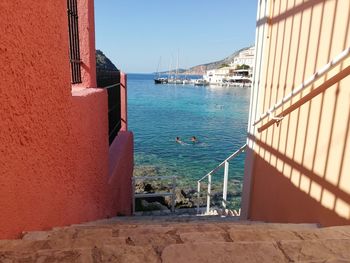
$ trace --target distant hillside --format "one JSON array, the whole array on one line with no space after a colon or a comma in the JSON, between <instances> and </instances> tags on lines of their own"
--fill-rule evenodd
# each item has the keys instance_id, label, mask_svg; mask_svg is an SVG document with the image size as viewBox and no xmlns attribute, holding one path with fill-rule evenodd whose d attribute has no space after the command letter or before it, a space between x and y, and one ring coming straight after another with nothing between
<instances>
[{"instance_id":1,"label":"distant hillside","mask_svg":"<svg viewBox=\"0 0 350 263\"><path fill-rule=\"evenodd\" d=\"M203 75L205 74L207 70L217 69L218 68L222 65L224 64L228 64L234 61L234 58L241 52L245 50L250 48L252 46L249 46L236 51L234 53L227 57L221 60L209 63L199 65L192 67L187 70L183 69L179 69L179 73L181 74L198 75ZM166 74L169 72L162 72L162 74ZM174 72L175 72L175 70L171 71Z\"/></svg>"},{"instance_id":2,"label":"distant hillside","mask_svg":"<svg viewBox=\"0 0 350 263\"><path fill-rule=\"evenodd\" d=\"M96 65L97 85L99 87L105 87L116 84L120 82L120 73L116 66L111 62L111 60L106 57L102 51L98 50L96 50Z\"/></svg>"},{"instance_id":3,"label":"distant hillside","mask_svg":"<svg viewBox=\"0 0 350 263\"><path fill-rule=\"evenodd\" d=\"M118 71L117 67L112 63L110 59L108 59L106 55L100 50L96 50L96 67L98 71L100 70L117 71Z\"/></svg>"},{"instance_id":4,"label":"distant hillside","mask_svg":"<svg viewBox=\"0 0 350 263\"><path fill-rule=\"evenodd\" d=\"M178 71L179 74L183 74L186 73L187 69L179 68ZM172 69L174 70L170 70L172 71L169 73L174 74L176 73L176 69ZM168 71L163 71L165 72L160 72L160 74L167 74L170 72Z\"/></svg>"}]
</instances>

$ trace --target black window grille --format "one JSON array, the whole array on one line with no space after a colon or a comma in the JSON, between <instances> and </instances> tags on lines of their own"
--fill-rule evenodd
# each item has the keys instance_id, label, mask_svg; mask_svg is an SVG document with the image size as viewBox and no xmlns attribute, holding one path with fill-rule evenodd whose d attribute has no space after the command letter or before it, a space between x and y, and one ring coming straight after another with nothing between
<instances>
[{"instance_id":1,"label":"black window grille","mask_svg":"<svg viewBox=\"0 0 350 263\"><path fill-rule=\"evenodd\" d=\"M97 70L97 83L98 87L101 87L107 89L108 97L108 111L109 133L109 145L111 145L121 128L121 100L120 91L121 87L120 80L120 71L102 70Z\"/></svg>"},{"instance_id":2,"label":"black window grille","mask_svg":"<svg viewBox=\"0 0 350 263\"><path fill-rule=\"evenodd\" d=\"M81 62L80 55L79 34L78 19L77 0L67 0L68 19L69 33L69 43L70 53L71 75L71 80L72 84L73 84L81 83Z\"/></svg>"}]
</instances>

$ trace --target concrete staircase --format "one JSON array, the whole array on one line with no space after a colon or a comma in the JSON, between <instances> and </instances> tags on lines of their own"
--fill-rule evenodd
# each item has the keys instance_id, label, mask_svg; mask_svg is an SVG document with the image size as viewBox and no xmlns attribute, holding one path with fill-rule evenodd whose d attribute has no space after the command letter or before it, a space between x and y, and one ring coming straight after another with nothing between
<instances>
[{"instance_id":1,"label":"concrete staircase","mask_svg":"<svg viewBox=\"0 0 350 263\"><path fill-rule=\"evenodd\" d=\"M294 262L350 262L350 227L342 227L320 228L313 224L270 224L259 222L239 221L233 217L212 217L180 216L146 217L122 217L54 229L50 231L33 232L25 233L21 240L6 240L0 241L0 263L19 262L88 262L126 262L130 263L159 262L174 262L178 263L195 262Z\"/></svg>"}]
</instances>

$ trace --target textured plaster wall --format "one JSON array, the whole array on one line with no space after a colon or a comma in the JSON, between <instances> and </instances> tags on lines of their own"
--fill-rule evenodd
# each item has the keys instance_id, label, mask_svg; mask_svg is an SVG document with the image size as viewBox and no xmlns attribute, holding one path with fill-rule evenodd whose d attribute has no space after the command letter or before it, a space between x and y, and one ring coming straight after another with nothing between
<instances>
[{"instance_id":1,"label":"textured plaster wall","mask_svg":"<svg viewBox=\"0 0 350 263\"><path fill-rule=\"evenodd\" d=\"M66 217L57 213L65 204L59 200L54 201L61 193L69 190L63 188L62 182L69 182L72 171L72 154L69 143L61 143L70 141L71 126L66 116L70 116L70 99L71 93L68 54L66 7L63 1L14 1L0 1L0 58L1 64L0 77L1 81L0 98L0 221L0 237L11 237L14 232L19 233L24 229L31 228L35 225L48 226L47 222Z\"/></svg>"},{"instance_id":2,"label":"textured plaster wall","mask_svg":"<svg viewBox=\"0 0 350 263\"><path fill-rule=\"evenodd\" d=\"M96 51L95 42L95 36L94 13L94 0L82 0L78 2L79 26L79 31L80 47L81 51L80 54L82 62L81 72L82 76L82 83L73 86L88 88L97 88L96 77L96 62L95 49Z\"/></svg>"},{"instance_id":3,"label":"textured plaster wall","mask_svg":"<svg viewBox=\"0 0 350 263\"><path fill-rule=\"evenodd\" d=\"M133 133L126 131L120 131L118 135L112 144L109 150L109 170L108 187L110 195L109 199L110 201L109 203L111 211L115 214L116 213L119 215L131 215L132 207L132 185L131 176L133 173L134 158L133 153L134 153L133 144Z\"/></svg>"},{"instance_id":4,"label":"textured plaster wall","mask_svg":"<svg viewBox=\"0 0 350 263\"><path fill-rule=\"evenodd\" d=\"M125 73L121 72L120 81L121 85L120 90L121 88L121 131L127 131L128 129L128 124L127 105L127 76Z\"/></svg>"},{"instance_id":5,"label":"textured plaster wall","mask_svg":"<svg viewBox=\"0 0 350 263\"><path fill-rule=\"evenodd\" d=\"M270 125L266 120L255 127L251 126L249 130L249 143L255 146L248 151L248 156L253 150L254 158L249 159L253 164L249 215L250 219L285 222L315 222L327 225L350 224L350 135L349 131L350 119L350 59L347 59L339 66L332 70L324 77L317 81L280 110L276 112L278 116L283 110L284 120L278 125ZM259 80L252 93L253 110L251 112L250 125L264 112L329 61L350 45L350 2L346 0L287 0L285 1L268 1L267 16L261 16L258 20L258 27L266 26L263 39L258 42L262 55L262 68Z\"/></svg>"},{"instance_id":6,"label":"textured plaster wall","mask_svg":"<svg viewBox=\"0 0 350 263\"><path fill-rule=\"evenodd\" d=\"M108 216L115 216L118 214L127 215L131 215L131 178L133 171L133 134L130 132L120 132L110 147L108 141L108 135L107 94L106 90L100 89L73 90L73 127L72 134L74 149L74 173L79 177L74 190L74 204L71 205L72 215L77 217L76 222L92 220Z\"/></svg>"},{"instance_id":7,"label":"textured plaster wall","mask_svg":"<svg viewBox=\"0 0 350 263\"><path fill-rule=\"evenodd\" d=\"M130 214L131 208L122 193L129 185L121 186L116 184L127 182L132 174L132 133L125 137L118 154L114 155L114 159L109 159L107 109L107 96L105 90L87 89L71 89L68 43L66 1L47 0L29 1L12 0L0 2L0 115L0 238L17 238L22 231L46 229L56 226L66 225L116 215L119 210L126 214ZM108 166L116 160L124 160L127 164L120 162L111 175ZM118 203L115 197L126 203ZM122 170L126 165L129 170Z\"/></svg>"}]
</instances>

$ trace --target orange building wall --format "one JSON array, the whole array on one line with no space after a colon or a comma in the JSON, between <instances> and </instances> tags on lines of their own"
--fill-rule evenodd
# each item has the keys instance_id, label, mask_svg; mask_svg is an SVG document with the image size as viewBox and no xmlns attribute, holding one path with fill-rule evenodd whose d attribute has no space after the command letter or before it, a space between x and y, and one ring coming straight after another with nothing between
<instances>
[{"instance_id":1,"label":"orange building wall","mask_svg":"<svg viewBox=\"0 0 350 263\"><path fill-rule=\"evenodd\" d=\"M82 87L86 88L88 87L93 88L97 88L96 77L96 58L95 51L96 53L95 40L94 13L94 0L84 0L77 2L78 6L79 24L80 53L81 61L82 59L81 69L81 73L82 83L73 85L76 87Z\"/></svg>"},{"instance_id":2,"label":"orange building wall","mask_svg":"<svg viewBox=\"0 0 350 263\"><path fill-rule=\"evenodd\" d=\"M350 105L350 62L349 58L288 103L275 113L279 115L283 110L285 117L279 125L271 125L265 120L253 128L252 123L263 113L342 51L350 46L350 2L346 0L287 0L285 1L263 1L258 15L257 30L257 68L255 76L255 85L253 89L248 144L247 165L252 165L252 169L246 169L246 189L250 187L250 195L245 195L249 200L248 217L254 220L264 220L272 222L311 222L326 225L350 224L350 145L349 141Z\"/></svg>"},{"instance_id":3,"label":"orange building wall","mask_svg":"<svg viewBox=\"0 0 350 263\"><path fill-rule=\"evenodd\" d=\"M22 231L47 229L56 226L60 226L112 216L131 213L131 179L133 167L133 137L131 132L124 132L115 140L113 149L108 146L107 94L105 90L95 89L71 88L68 41L66 1L47 0L31 1L0 1L0 80L0 238L12 238L19 237ZM90 83L94 82L95 76L90 76ZM113 172L109 171L109 166L114 166Z\"/></svg>"}]
</instances>

